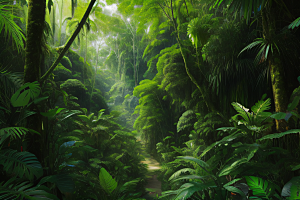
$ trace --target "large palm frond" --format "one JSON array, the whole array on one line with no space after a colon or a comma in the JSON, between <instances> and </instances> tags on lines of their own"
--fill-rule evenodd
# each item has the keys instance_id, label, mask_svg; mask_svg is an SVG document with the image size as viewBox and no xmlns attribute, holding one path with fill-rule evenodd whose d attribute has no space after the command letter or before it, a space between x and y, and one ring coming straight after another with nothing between
<instances>
[{"instance_id":1,"label":"large palm frond","mask_svg":"<svg viewBox=\"0 0 300 200\"><path fill-rule=\"evenodd\" d=\"M14 19L19 18L11 13L11 9L16 6L12 5L8 5L7 3L9 2L6 0L0 0L0 30L4 30L4 34L7 38L9 41L11 37L17 48L18 52L22 52L23 48L24 50L24 45L25 37L20 27L15 23Z\"/></svg>"},{"instance_id":2,"label":"large palm frond","mask_svg":"<svg viewBox=\"0 0 300 200\"><path fill-rule=\"evenodd\" d=\"M41 165L34 154L27 152L18 152L15 150L10 149L0 150L0 164L4 166L4 170L19 177L23 177L24 175L29 179L33 181L34 177L39 178L43 175L43 170Z\"/></svg>"},{"instance_id":3,"label":"large palm frond","mask_svg":"<svg viewBox=\"0 0 300 200\"><path fill-rule=\"evenodd\" d=\"M17 200L21 199L44 200L59 200L56 196L47 192L50 192L49 188L45 186L35 186L31 183L27 181L23 182L18 181L16 178L12 178L5 182L1 182L0 185L0 199L6 199Z\"/></svg>"}]
</instances>

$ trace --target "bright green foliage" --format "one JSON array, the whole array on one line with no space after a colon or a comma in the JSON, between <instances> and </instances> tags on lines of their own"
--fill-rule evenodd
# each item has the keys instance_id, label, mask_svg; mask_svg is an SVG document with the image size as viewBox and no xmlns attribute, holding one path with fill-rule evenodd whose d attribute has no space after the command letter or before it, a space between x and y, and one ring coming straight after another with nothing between
<instances>
[{"instance_id":1,"label":"bright green foliage","mask_svg":"<svg viewBox=\"0 0 300 200\"><path fill-rule=\"evenodd\" d=\"M106 170L105 168L101 168L99 174L99 179L101 187L108 193L110 194L116 189L117 185L117 183L112 177Z\"/></svg>"},{"instance_id":2,"label":"bright green foliage","mask_svg":"<svg viewBox=\"0 0 300 200\"><path fill-rule=\"evenodd\" d=\"M289 25L290 30L291 29L295 29L294 28L299 26L300 24L300 17L298 18Z\"/></svg>"},{"instance_id":3,"label":"bright green foliage","mask_svg":"<svg viewBox=\"0 0 300 200\"><path fill-rule=\"evenodd\" d=\"M8 5L8 1L6 0L1 0L0 3L0 29L2 33L2 29L3 30L8 42L9 41L11 37L12 39L15 44L17 48L18 52L22 52L24 49L24 43L25 37L21 29L16 23L14 20L15 19L22 19L12 14L12 10L14 9L18 9L18 7L14 5Z\"/></svg>"},{"instance_id":4,"label":"bright green foliage","mask_svg":"<svg viewBox=\"0 0 300 200\"><path fill-rule=\"evenodd\" d=\"M258 197L262 197L264 199L270 199L271 194L274 193L274 188L273 191L270 184L269 186L269 182L260 178L255 177L251 176L247 177L246 175L245 179L247 180L247 183L252 191L253 191L253 195L257 196Z\"/></svg>"},{"instance_id":5,"label":"bright green foliage","mask_svg":"<svg viewBox=\"0 0 300 200\"><path fill-rule=\"evenodd\" d=\"M65 56L61 59L60 63L65 67L66 67L66 68L71 70L72 68L72 63L68 57L66 56Z\"/></svg>"},{"instance_id":6,"label":"bright green foliage","mask_svg":"<svg viewBox=\"0 0 300 200\"><path fill-rule=\"evenodd\" d=\"M33 83L27 83L25 84L17 90L15 94L11 97L11 102L14 107L20 107L24 106L28 104L30 100L35 99L40 94L40 90L38 82L37 81ZM28 88L30 89L25 90L23 89Z\"/></svg>"}]
</instances>

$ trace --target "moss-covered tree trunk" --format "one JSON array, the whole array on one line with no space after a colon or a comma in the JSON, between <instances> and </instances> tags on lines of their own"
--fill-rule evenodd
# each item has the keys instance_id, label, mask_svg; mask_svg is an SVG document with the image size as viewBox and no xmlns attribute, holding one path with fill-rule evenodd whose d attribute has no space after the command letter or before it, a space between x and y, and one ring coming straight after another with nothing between
<instances>
[{"instance_id":1,"label":"moss-covered tree trunk","mask_svg":"<svg viewBox=\"0 0 300 200\"><path fill-rule=\"evenodd\" d=\"M281 61L279 53L275 47L273 47L273 53L268 53L270 54L267 61L269 66L270 72L271 81L273 93L275 109L276 112L286 112L288 103L287 89L284 80L284 69L283 64ZM267 41L272 42L276 35L276 17L275 13L276 9L270 6L262 10L263 30L263 36ZM276 120L276 131L281 132L286 131L287 125L286 120Z\"/></svg>"},{"instance_id":2,"label":"moss-covered tree trunk","mask_svg":"<svg viewBox=\"0 0 300 200\"><path fill-rule=\"evenodd\" d=\"M26 30L27 28L26 40L25 59L24 78L24 82L32 82L37 81L41 78L40 65L40 61L42 53L42 40L44 27L45 15L46 4L46 0L28 0L28 14L27 25Z\"/></svg>"},{"instance_id":3,"label":"moss-covered tree trunk","mask_svg":"<svg viewBox=\"0 0 300 200\"><path fill-rule=\"evenodd\" d=\"M28 0L28 9L27 30L26 43L25 56L24 79L24 83L30 82L39 81L41 74L41 70L40 66L42 57L42 40L44 27L45 15L46 4L46 0ZM39 136L35 134L33 135L28 135L28 137L30 142L29 151L36 155L36 156L43 166L43 153L44 151L40 149L43 146L44 140ZM29 117L27 127L32 129L42 134L42 118L37 114ZM34 111L38 112L38 106L32 105L30 109Z\"/></svg>"}]
</instances>

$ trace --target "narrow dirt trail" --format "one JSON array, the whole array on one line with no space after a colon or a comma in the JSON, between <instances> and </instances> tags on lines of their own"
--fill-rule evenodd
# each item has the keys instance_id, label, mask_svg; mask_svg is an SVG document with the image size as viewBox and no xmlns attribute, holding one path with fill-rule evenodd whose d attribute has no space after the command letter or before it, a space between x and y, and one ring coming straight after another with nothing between
<instances>
[{"instance_id":1,"label":"narrow dirt trail","mask_svg":"<svg viewBox=\"0 0 300 200\"><path fill-rule=\"evenodd\" d=\"M148 173L146 174L148 179L147 178L148 183L146 186L146 190L149 191L149 194L142 198L146 198L147 200L151 200L156 199L157 194L159 196L160 196L162 191L161 190L161 183L157 178L160 172L159 171L161 168L160 164L154 159L153 158L153 157L146 153L144 145L143 145L141 154L145 156L145 160L140 162L147 164ZM138 141L140 141L139 139Z\"/></svg>"}]
</instances>

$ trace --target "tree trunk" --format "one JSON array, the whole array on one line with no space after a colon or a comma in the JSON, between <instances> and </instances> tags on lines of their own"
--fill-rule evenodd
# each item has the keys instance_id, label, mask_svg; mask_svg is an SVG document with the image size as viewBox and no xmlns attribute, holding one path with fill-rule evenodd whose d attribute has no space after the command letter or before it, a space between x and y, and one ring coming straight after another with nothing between
<instances>
[{"instance_id":1,"label":"tree trunk","mask_svg":"<svg viewBox=\"0 0 300 200\"><path fill-rule=\"evenodd\" d=\"M27 28L26 43L25 56L24 79L24 83L30 82L39 81L41 75L40 66L40 62L42 51L42 40L44 27L45 15L46 4L46 0L28 0L28 11Z\"/></svg>"},{"instance_id":2,"label":"tree trunk","mask_svg":"<svg viewBox=\"0 0 300 200\"><path fill-rule=\"evenodd\" d=\"M44 27L45 15L46 4L46 0L29 0L28 3L27 33L26 38L25 60L24 75L24 83L38 81L40 80L41 72L40 66L42 55L42 40ZM43 166L43 151L42 149L44 140L41 137L43 137L42 132L42 118L38 114L28 117L28 122L27 127L41 133L41 136L34 134L28 135L29 140L31 144L28 150L35 155ZM30 108L30 110L38 112L39 111L36 105L33 104Z\"/></svg>"},{"instance_id":3,"label":"tree trunk","mask_svg":"<svg viewBox=\"0 0 300 200\"><path fill-rule=\"evenodd\" d=\"M271 81L273 93L275 109L276 112L286 112L288 103L288 97L286 92L287 90L284 80L284 68L282 63L280 57L279 53L274 46L274 50L272 54L268 56L268 61L270 72ZM272 41L276 34L276 20L275 13L276 9L270 6L262 10L263 30L263 35L265 40L272 42ZM276 129L278 132L282 132L286 131L287 126L287 122L284 120L276 120Z\"/></svg>"}]
</instances>

